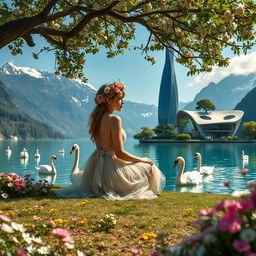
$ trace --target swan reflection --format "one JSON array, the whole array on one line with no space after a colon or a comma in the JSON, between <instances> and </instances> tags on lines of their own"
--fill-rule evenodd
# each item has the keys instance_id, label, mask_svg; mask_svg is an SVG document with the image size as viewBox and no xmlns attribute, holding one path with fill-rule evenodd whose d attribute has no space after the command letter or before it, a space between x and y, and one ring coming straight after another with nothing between
<instances>
[{"instance_id":1,"label":"swan reflection","mask_svg":"<svg viewBox=\"0 0 256 256\"><path fill-rule=\"evenodd\" d=\"M203 192L203 188L202 184L197 184L199 185L191 186L176 186L176 191L179 192L188 192L197 193L201 193Z\"/></svg>"},{"instance_id":2,"label":"swan reflection","mask_svg":"<svg viewBox=\"0 0 256 256\"><path fill-rule=\"evenodd\" d=\"M20 158L20 164L24 166L26 169L28 162L28 158Z\"/></svg>"}]
</instances>

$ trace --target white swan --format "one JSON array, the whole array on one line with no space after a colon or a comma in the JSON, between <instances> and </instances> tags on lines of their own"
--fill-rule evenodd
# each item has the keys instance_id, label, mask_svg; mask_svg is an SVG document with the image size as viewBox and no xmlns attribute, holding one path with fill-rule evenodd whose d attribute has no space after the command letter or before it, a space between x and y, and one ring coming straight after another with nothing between
<instances>
[{"instance_id":1,"label":"white swan","mask_svg":"<svg viewBox=\"0 0 256 256\"><path fill-rule=\"evenodd\" d=\"M78 166L79 162L80 150L79 145L75 144L72 147L70 154L73 154L71 153L75 152L75 159L73 167L70 175L70 179L72 183L73 184L77 184L77 183L81 177L81 175L83 172L81 169L80 171Z\"/></svg>"},{"instance_id":2,"label":"white swan","mask_svg":"<svg viewBox=\"0 0 256 256\"><path fill-rule=\"evenodd\" d=\"M53 160L57 160L57 157L54 155L52 155L50 159L50 165L40 165L39 167L35 167L36 170L41 174L45 174L52 175L56 174L56 169L53 163Z\"/></svg>"},{"instance_id":3,"label":"white swan","mask_svg":"<svg viewBox=\"0 0 256 256\"><path fill-rule=\"evenodd\" d=\"M39 149L36 149L36 154L35 152L34 158L40 158L40 156Z\"/></svg>"},{"instance_id":4,"label":"white swan","mask_svg":"<svg viewBox=\"0 0 256 256\"><path fill-rule=\"evenodd\" d=\"M198 171L202 174L212 175L210 174L212 174L215 167L213 166L201 166L202 162L202 158L200 153L198 152L194 154L194 158L197 158L198 159L197 170Z\"/></svg>"},{"instance_id":5,"label":"white swan","mask_svg":"<svg viewBox=\"0 0 256 256\"><path fill-rule=\"evenodd\" d=\"M242 160L244 160L248 161L249 160L249 156L244 154L244 151L242 149Z\"/></svg>"},{"instance_id":6,"label":"white swan","mask_svg":"<svg viewBox=\"0 0 256 256\"><path fill-rule=\"evenodd\" d=\"M8 146L6 150L6 154L9 155L11 155L12 151L9 146Z\"/></svg>"},{"instance_id":7,"label":"white swan","mask_svg":"<svg viewBox=\"0 0 256 256\"><path fill-rule=\"evenodd\" d=\"M60 155L61 154L65 154L65 149L63 148L58 151Z\"/></svg>"},{"instance_id":8,"label":"white swan","mask_svg":"<svg viewBox=\"0 0 256 256\"><path fill-rule=\"evenodd\" d=\"M29 158L29 155L26 148L25 149L24 147L22 152L20 152L20 158Z\"/></svg>"},{"instance_id":9,"label":"white swan","mask_svg":"<svg viewBox=\"0 0 256 256\"><path fill-rule=\"evenodd\" d=\"M203 176L200 172L196 171L187 172L183 173L185 168L185 161L183 157L180 156L175 159L173 166L174 169L179 163L180 165L180 167L176 176L176 185L180 186L185 185L197 185L202 183L202 176Z\"/></svg>"}]
</instances>

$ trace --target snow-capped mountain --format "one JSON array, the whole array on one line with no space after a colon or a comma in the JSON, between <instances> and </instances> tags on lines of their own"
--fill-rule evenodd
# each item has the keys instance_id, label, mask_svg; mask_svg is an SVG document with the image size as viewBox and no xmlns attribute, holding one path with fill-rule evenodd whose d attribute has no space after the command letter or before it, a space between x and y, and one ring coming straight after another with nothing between
<instances>
[{"instance_id":1,"label":"snow-capped mountain","mask_svg":"<svg viewBox=\"0 0 256 256\"><path fill-rule=\"evenodd\" d=\"M217 83L210 82L208 86L204 87L195 97L193 101L186 105L183 109L190 110L195 110L196 103L200 100L206 98L210 100L216 106L216 110L227 110L234 109L237 104L244 98L247 93L253 89L256 85L256 73L251 73L247 75L236 75L232 74L226 77Z\"/></svg>"},{"instance_id":2,"label":"snow-capped mountain","mask_svg":"<svg viewBox=\"0 0 256 256\"><path fill-rule=\"evenodd\" d=\"M27 67L18 67L11 63L6 63L0 70L0 79L4 84L8 92L14 100L17 106L20 111L27 114L34 119L46 124L67 137L83 137L88 136L87 127L88 119L91 112L95 105L94 98L96 90L92 85L84 83L77 79L69 79L55 75L55 74ZM157 107L152 105L142 104L126 101L122 112L118 113L121 117L123 121L123 125L127 133L131 135L139 131L141 126L148 126L152 128L157 125Z\"/></svg>"}]
</instances>

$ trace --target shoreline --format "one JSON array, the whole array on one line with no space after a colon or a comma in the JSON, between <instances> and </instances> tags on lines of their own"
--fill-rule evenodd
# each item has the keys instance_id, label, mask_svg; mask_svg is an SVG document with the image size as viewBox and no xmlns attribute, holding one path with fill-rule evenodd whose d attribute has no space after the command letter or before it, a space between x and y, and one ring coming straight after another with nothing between
<instances>
[{"instance_id":1,"label":"shoreline","mask_svg":"<svg viewBox=\"0 0 256 256\"><path fill-rule=\"evenodd\" d=\"M256 140L187 140L181 141L183 140L178 140L160 139L153 139L149 140L139 140L140 143L256 143Z\"/></svg>"}]
</instances>

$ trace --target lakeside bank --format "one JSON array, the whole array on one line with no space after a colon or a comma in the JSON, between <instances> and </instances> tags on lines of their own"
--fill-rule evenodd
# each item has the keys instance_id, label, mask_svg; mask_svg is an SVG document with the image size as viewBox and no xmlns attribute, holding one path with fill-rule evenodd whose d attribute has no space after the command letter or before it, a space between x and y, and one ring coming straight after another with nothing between
<instances>
[{"instance_id":1,"label":"lakeside bank","mask_svg":"<svg viewBox=\"0 0 256 256\"><path fill-rule=\"evenodd\" d=\"M140 143L256 143L256 140L179 140L161 139L150 139L148 140L139 140Z\"/></svg>"}]
</instances>

